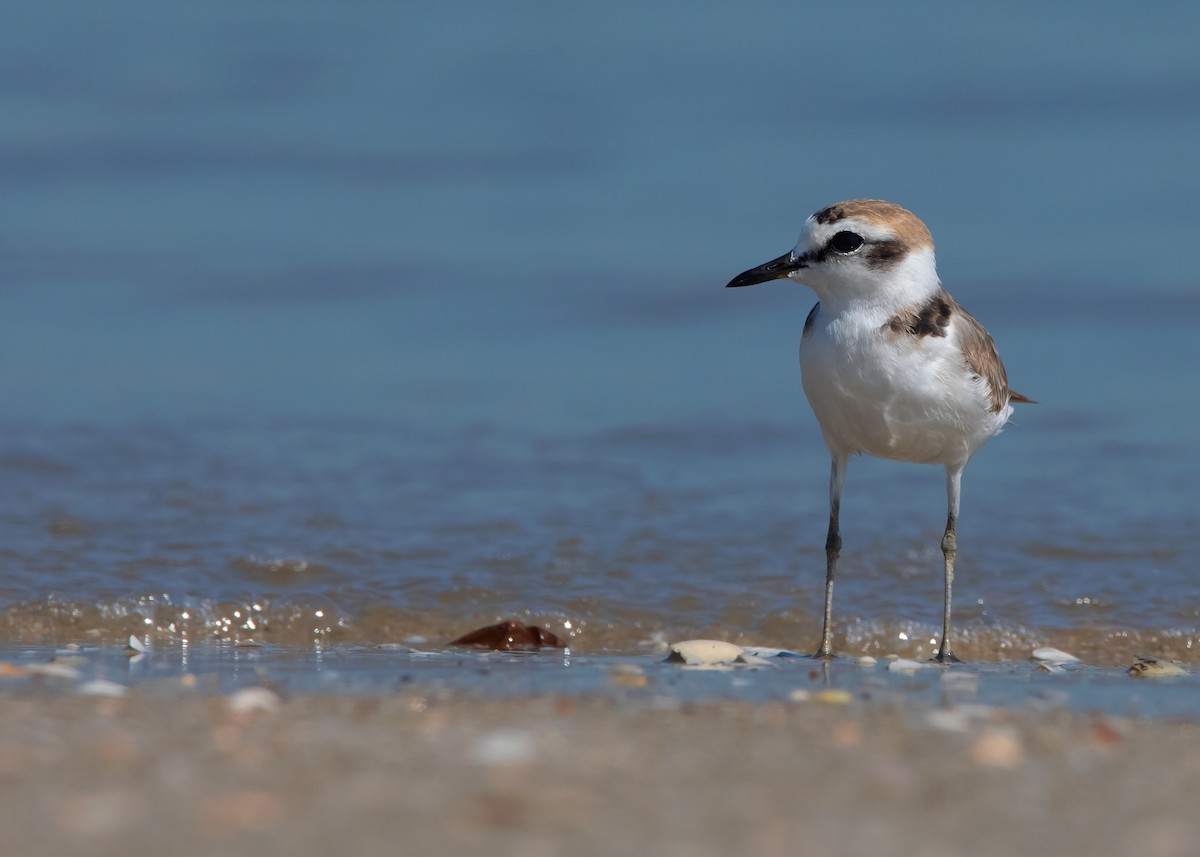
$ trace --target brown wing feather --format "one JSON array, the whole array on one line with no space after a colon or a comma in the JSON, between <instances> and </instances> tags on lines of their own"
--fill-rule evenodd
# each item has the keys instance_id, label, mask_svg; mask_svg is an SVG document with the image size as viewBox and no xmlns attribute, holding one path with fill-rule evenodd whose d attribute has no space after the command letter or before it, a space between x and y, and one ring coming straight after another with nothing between
<instances>
[{"instance_id":1,"label":"brown wing feather","mask_svg":"<svg viewBox=\"0 0 1200 857\"><path fill-rule=\"evenodd\" d=\"M1007 375L992 338L985 328L945 292L939 289L939 296L950 304L952 313L958 320L957 326L959 342L966 362L973 372L982 378L988 385L991 411L998 413L1010 402L1032 403L1034 401L1009 389Z\"/></svg>"},{"instance_id":2,"label":"brown wing feather","mask_svg":"<svg viewBox=\"0 0 1200 857\"><path fill-rule=\"evenodd\" d=\"M884 325L883 329L896 336L910 336L920 339L926 337L945 337L953 318L958 318L957 328L960 346L965 360L971 370L985 381L988 387L991 411L998 414L1008 402L1032 403L1036 401L1009 389L1006 373L992 338L983 326L968 313L940 287L935 294L922 306L897 314Z\"/></svg>"}]
</instances>

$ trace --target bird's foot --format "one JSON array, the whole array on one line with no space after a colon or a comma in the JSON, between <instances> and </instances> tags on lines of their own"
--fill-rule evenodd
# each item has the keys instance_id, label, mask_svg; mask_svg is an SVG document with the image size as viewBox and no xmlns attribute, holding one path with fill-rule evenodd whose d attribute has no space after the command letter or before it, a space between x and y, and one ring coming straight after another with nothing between
<instances>
[{"instance_id":1,"label":"bird's foot","mask_svg":"<svg viewBox=\"0 0 1200 857\"><path fill-rule=\"evenodd\" d=\"M931 659L933 661L941 664L962 663L961 659L955 655L954 655L952 651L947 649L943 650L939 650Z\"/></svg>"}]
</instances>

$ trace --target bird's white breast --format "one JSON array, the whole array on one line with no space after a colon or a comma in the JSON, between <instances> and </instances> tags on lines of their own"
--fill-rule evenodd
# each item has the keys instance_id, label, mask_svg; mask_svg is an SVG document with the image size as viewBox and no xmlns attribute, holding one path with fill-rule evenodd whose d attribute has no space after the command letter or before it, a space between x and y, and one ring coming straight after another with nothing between
<instances>
[{"instance_id":1,"label":"bird's white breast","mask_svg":"<svg viewBox=\"0 0 1200 857\"><path fill-rule=\"evenodd\" d=\"M800 360L804 390L821 427L827 445L833 453L862 454L915 463L964 463L987 439L1000 431L1012 410L1007 404L998 414L990 411L986 383L972 372L961 353L953 319L944 337L900 335L885 329L888 313L859 308L826 315L821 307L801 342Z\"/></svg>"}]
</instances>

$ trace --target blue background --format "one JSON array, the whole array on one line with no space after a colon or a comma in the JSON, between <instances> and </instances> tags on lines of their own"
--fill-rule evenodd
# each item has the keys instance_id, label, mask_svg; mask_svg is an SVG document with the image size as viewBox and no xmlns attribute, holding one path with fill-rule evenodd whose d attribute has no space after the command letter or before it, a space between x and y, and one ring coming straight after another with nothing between
<instances>
[{"instance_id":1,"label":"blue background","mask_svg":"<svg viewBox=\"0 0 1200 857\"><path fill-rule=\"evenodd\" d=\"M806 214L838 199L873 195L906 204L932 227L944 285L995 333L1015 386L1073 420L1165 442L1186 442L1195 416L1197 167L1200 144L1200 16L1192 5L1017 4L988 8L950 4L576 4L208 3L190 7L132 2L103 6L14 4L0 33L0 290L2 416L23 421L329 417L378 418L437 429L481 420L539 431L724 418L809 421L798 383L794 348L812 296L786 285L725 293L727 278L790 247Z\"/></svg>"}]
</instances>

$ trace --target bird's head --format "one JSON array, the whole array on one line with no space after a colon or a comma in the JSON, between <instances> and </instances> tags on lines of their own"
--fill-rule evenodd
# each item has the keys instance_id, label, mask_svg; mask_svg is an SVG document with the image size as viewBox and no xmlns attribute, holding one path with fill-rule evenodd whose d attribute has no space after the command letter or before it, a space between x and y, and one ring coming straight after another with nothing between
<instances>
[{"instance_id":1,"label":"bird's head","mask_svg":"<svg viewBox=\"0 0 1200 857\"><path fill-rule=\"evenodd\" d=\"M878 200L850 200L821 209L808 218L796 246L786 254L742 273L728 283L728 287L739 287L785 278L807 285L816 292L823 305L859 300L890 304L922 299L938 286L931 233L919 218L899 205Z\"/></svg>"}]
</instances>

